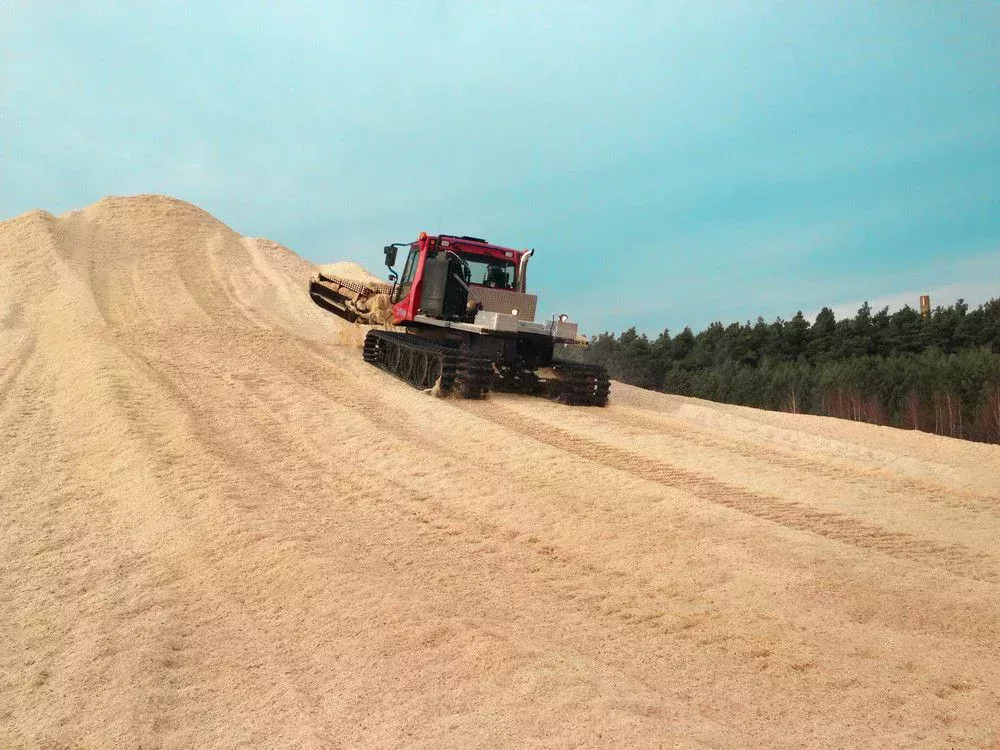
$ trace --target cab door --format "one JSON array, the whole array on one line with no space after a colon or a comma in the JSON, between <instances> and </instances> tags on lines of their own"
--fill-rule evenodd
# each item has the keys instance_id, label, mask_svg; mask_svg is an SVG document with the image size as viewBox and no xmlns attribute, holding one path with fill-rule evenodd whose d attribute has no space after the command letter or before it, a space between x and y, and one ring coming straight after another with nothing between
<instances>
[{"instance_id":1,"label":"cab door","mask_svg":"<svg viewBox=\"0 0 1000 750\"><path fill-rule=\"evenodd\" d=\"M409 253L401 275L400 280L396 287L394 296L392 300L394 304L398 303L406 299L411 291L416 273L420 254L420 252L417 246L412 246Z\"/></svg>"}]
</instances>

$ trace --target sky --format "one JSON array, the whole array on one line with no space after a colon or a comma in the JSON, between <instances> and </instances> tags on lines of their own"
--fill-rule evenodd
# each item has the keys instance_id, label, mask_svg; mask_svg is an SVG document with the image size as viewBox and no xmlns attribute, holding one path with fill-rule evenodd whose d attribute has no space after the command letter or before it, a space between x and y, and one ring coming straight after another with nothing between
<instances>
[{"instance_id":1,"label":"sky","mask_svg":"<svg viewBox=\"0 0 1000 750\"><path fill-rule=\"evenodd\" d=\"M529 289L540 295L540 314L568 313L585 331L702 328L710 322L811 315L826 305L847 316L865 300L895 309L929 292L935 305L1000 297L1000 5L993 1L683 2L293 2L0 0L0 219L39 207L58 214L115 194L164 193L198 204L244 235L269 237L317 264L350 258L378 271L383 244L413 240L420 231L474 235L507 246L537 249L529 267Z\"/></svg>"}]
</instances>

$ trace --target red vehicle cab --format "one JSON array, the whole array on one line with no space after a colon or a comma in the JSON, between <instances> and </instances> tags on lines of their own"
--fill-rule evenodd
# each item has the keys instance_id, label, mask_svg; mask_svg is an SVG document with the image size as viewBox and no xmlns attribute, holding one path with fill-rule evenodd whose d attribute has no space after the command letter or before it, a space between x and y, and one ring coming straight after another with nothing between
<instances>
[{"instance_id":1,"label":"red vehicle cab","mask_svg":"<svg viewBox=\"0 0 1000 750\"><path fill-rule=\"evenodd\" d=\"M411 243L402 271L393 290L392 298L394 321L397 325L412 320L423 312L421 303L424 295L425 277L429 259L433 262L437 257L450 264L451 272L467 290L482 289L495 289L524 293L524 265L532 250L518 250L492 245L479 238L444 235L432 236L423 231L416 242ZM445 318L459 315L462 311L445 309Z\"/></svg>"}]
</instances>

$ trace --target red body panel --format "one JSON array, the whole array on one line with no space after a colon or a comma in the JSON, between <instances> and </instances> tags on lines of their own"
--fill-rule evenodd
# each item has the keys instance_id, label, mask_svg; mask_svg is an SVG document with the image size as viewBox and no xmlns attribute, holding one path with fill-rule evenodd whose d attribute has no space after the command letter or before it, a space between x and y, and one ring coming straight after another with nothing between
<instances>
[{"instance_id":1,"label":"red body panel","mask_svg":"<svg viewBox=\"0 0 1000 750\"><path fill-rule=\"evenodd\" d=\"M485 258L512 261L517 269L516 274L520 274L520 261L526 250L520 250L449 236L430 236L422 232L420 238L411 245L411 251L415 246L419 251L418 263L409 294L393 306L394 324L399 324L413 320L420 308L424 267L429 250L437 251L446 242L449 249ZM521 281L515 277L515 285Z\"/></svg>"}]
</instances>

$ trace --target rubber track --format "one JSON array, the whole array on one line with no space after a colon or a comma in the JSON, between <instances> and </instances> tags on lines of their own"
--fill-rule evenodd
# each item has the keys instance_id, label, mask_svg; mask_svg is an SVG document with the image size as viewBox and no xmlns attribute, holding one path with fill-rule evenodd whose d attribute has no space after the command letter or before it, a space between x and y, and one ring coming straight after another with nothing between
<instances>
[{"instance_id":1,"label":"rubber track","mask_svg":"<svg viewBox=\"0 0 1000 750\"><path fill-rule=\"evenodd\" d=\"M433 342L411 334L376 329L367 333L362 354L365 361L416 387L420 387L392 369L389 363L388 353L396 348L435 357L441 364L441 376L438 390L439 396L454 392L464 399L483 399L496 385L496 375L489 359L466 351ZM590 405L603 406L607 403L610 383L606 370L597 365L555 360L551 365L561 376L555 399L569 405Z\"/></svg>"},{"instance_id":2,"label":"rubber track","mask_svg":"<svg viewBox=\"0 0 1000 750\"><path fill-rule=\"evenodd\" d=\"M473 399L483 399L492 388L494 379L492 364L488 359L476 356L466 352L459 352L459 362L456 374L456 384L458 393L462 398Z\"/></svg>"},{"instance_id":3,"label":"rubber track","mask_svg":"<svg viewBox=\"0 0 1000 750\"><path fill-rule=\"evenodd\" d=\"M494 384L494 390L507 393L514 393L530 395L541 395L544 391L543 381L537 376L533 370L511 368L496 378Z\"/></svg>"},{"instance_id":4,"label":"rubber track","mask_svg":"<svg viewBox=\"0 0 1000 750\"><path fill-rule=\"evenodd\" d=\"M586 405L603 406L607 404L610 387L610 379L605 369L601 366L560 360L553 360L552 367L563 376L556 400L569 405Z\"/></svg>"},{"instance_id":5,"label":"rubber track","mask_svg":"<svg viewBox=\"0 0 1000 750\"><path fill-rule=\"evenodd\" d=\"M390 368L386 356L392 348L398 347L414 352L432 355L441 363L441 373L438 385L438 394L445 395L451 393L455 386L457 377L463 370L464 362L460 352L454 348L435 343L414 335L392 331L370 330L366 336L363 349L363 360L386 371L403 381L412 384Z\"/></svg>"}]
</instances>

